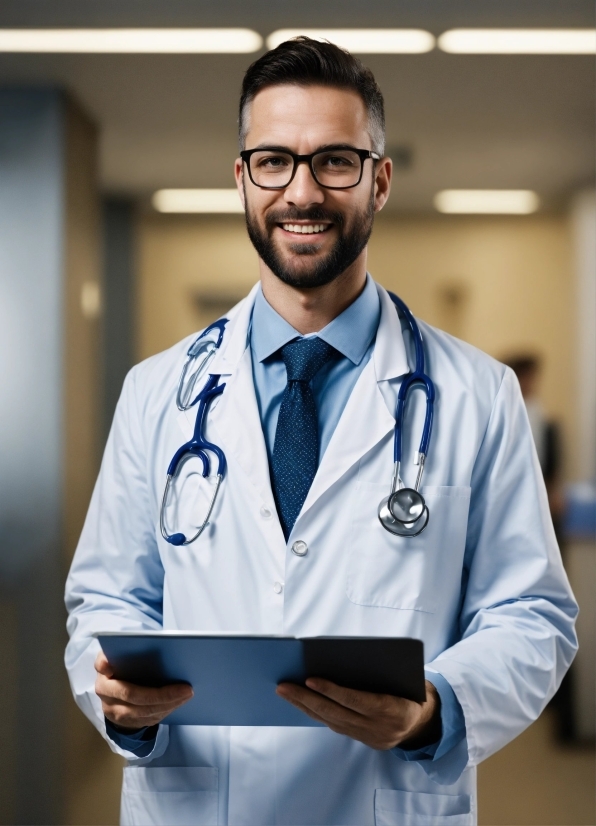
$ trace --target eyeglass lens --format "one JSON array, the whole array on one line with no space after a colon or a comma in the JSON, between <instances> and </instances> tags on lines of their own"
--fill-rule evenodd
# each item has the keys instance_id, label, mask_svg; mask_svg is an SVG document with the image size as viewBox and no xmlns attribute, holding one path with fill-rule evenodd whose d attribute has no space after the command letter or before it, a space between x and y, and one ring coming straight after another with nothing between
<instances>
[{"instance_id":1,"label":"eyeglass lens","mask_svg":"<svg viewBox=\"0 0 596 826\"><path fill-rule=\"evenodd\" d=\"M312 161L312 167L316 181L323 186L342 188L347 188L358 183L361 173L362 160L354 150L336 150L324 151L314 154ZM294 159L290 154L274 151L264 150L252 154L250 161L250 169L252 180L257 186L268 187L283 187L289 185L294 169Z\"/></svg>"}]
</instances>

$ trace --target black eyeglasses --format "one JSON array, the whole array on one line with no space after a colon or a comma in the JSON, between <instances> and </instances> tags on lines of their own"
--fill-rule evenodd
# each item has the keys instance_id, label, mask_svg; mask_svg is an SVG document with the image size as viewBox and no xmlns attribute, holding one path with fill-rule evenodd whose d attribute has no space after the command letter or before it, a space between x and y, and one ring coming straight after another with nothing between
<instances>
[{"instance_id":1,"label":"black eyeglasses","mask_svg":"<svg viewBox=\"0 0 596 826\"><path fill-rule=\"evenodd\" d=\"M310 154L298 155L286 149L278 149L274 147L259 148L241 151L240 156L246 164L251 182L260 188L276 190L286 188L294 178L299 163L307 163L312 175L317 184L328 189L341 190L357 186L362 178L364 161L369 158L375 161L380 159L379 155L372 151L339 145L320 150Z\"/></svg>"}]
</instances>

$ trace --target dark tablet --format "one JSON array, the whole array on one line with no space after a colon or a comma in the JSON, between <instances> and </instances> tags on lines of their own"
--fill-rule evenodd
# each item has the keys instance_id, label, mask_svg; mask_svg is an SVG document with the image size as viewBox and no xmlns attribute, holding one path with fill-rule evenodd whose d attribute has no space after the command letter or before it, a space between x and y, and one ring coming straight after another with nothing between
<instances>
[{"instance_id":1,"label":"dark tablet","mask_svg":"<svg viewBox=\"0 0 596 826\"><path fill-rule=\"evenodd\" d=\"M164 720L169 724L188 725L283 726L320 726L275 693L275 686L284 680L302 684L307 677L323 677L343 686L366 691L390 694L421 702L425 699L423 644L419 640L407 638L321 637L305 638L228 635L220 636L178 632L144 633L110 632L96 634L117 678L142 685L160 685L181 681L191 683L195 697Z\"/></svg>"}]
</instances>

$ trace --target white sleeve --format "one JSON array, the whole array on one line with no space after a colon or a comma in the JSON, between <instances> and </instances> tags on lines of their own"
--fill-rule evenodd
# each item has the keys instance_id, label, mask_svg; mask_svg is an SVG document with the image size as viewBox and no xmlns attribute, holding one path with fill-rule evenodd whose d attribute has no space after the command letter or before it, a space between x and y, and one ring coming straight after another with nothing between
<instances>
[{"instance_id":1,"label":"white sleeve","mask_svg":"<svg viewBox=\"0 0 596 826\"><path fill-rule=\"evenodd\" d=\"M135 390L137 370L133 369L126 378L106 447L100 472L66 585L66 605L69 615L67 627L71 639L66 650L65 660L73 694L78 705L105 738L113 750L131 761L140 761L133 753L122 750L106 735L101 703L94 690L95 676L94 663L100 644L91 636L94 632L116 630L148 630L161 629L164 572L158 551L148 492L147 460ZM159 729L154 749L142 762L146 762L164 753L168 740L168 727L161 725Z\"/></svg>"},{"instance_id":2,"label":"white sleeve","mask_svg":"<svg viewBox=\"0 0 596 826\"><path fill-rule=\"evenodd\" d=\"M462 585L459 640L426 667L445 676L461 705L465 717L467 754L446 766L435 765L438 782L454 783L467 764L476 765L513 739L538 717L559 685L578 648L574 627L577 608L562 563L550 516L546 493L517 379L508 369L495 399L489 423L475 463Z\"/></svg>"}]
</instances>

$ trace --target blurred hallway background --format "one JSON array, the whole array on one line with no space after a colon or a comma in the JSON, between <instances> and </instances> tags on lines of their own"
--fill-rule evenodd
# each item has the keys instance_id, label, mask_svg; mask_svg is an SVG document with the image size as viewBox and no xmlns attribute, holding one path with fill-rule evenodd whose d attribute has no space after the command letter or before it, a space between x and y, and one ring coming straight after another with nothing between
<instances>
[{"instance_id":1,"label":"blurred hallway background","mask_svg":"<svg viewBox=\"0 0 596 826\"><path fill-rule=\"evenodd\" d=\"M369 2L304 0L298 8L280 0L100 0L3 0L0 10L0 363L3 388L0 426L0 704L0 824L116 824L122 765L74 706L63 670L63 581L78 538L123 377L132 364L167 347L216 318L246 294L257 279L256 255L247 238L242 214L158 212L152 196L162 189L232 189L237 143L237 102L243 71L266 47L242 54L113 54L16 51L2 45L5 29L246 27L264 38L280 28L318 27L423 29L435 37L455 28L594 29L592 0L479 0ZM396 162L393 192L371 239L369 269L377 281L399 293L419 316L501 359L513 354L538 354L543 364L539 393L547 417L558 424L562 448L557 483L562 502L561 536L565 565L580 604L580 654L559 696L534 726L479 768L480 822L484 826L575 826L596 824L594 738L596 619L596 211L594 196L594 56L589 54L451 54L437 47L418 54L361 54L386 95L388 152ZM527 190L537 194L538 208L528 214L441 214L434 205L437 192L449 190Z\"/></svg>"}]
</instances>

